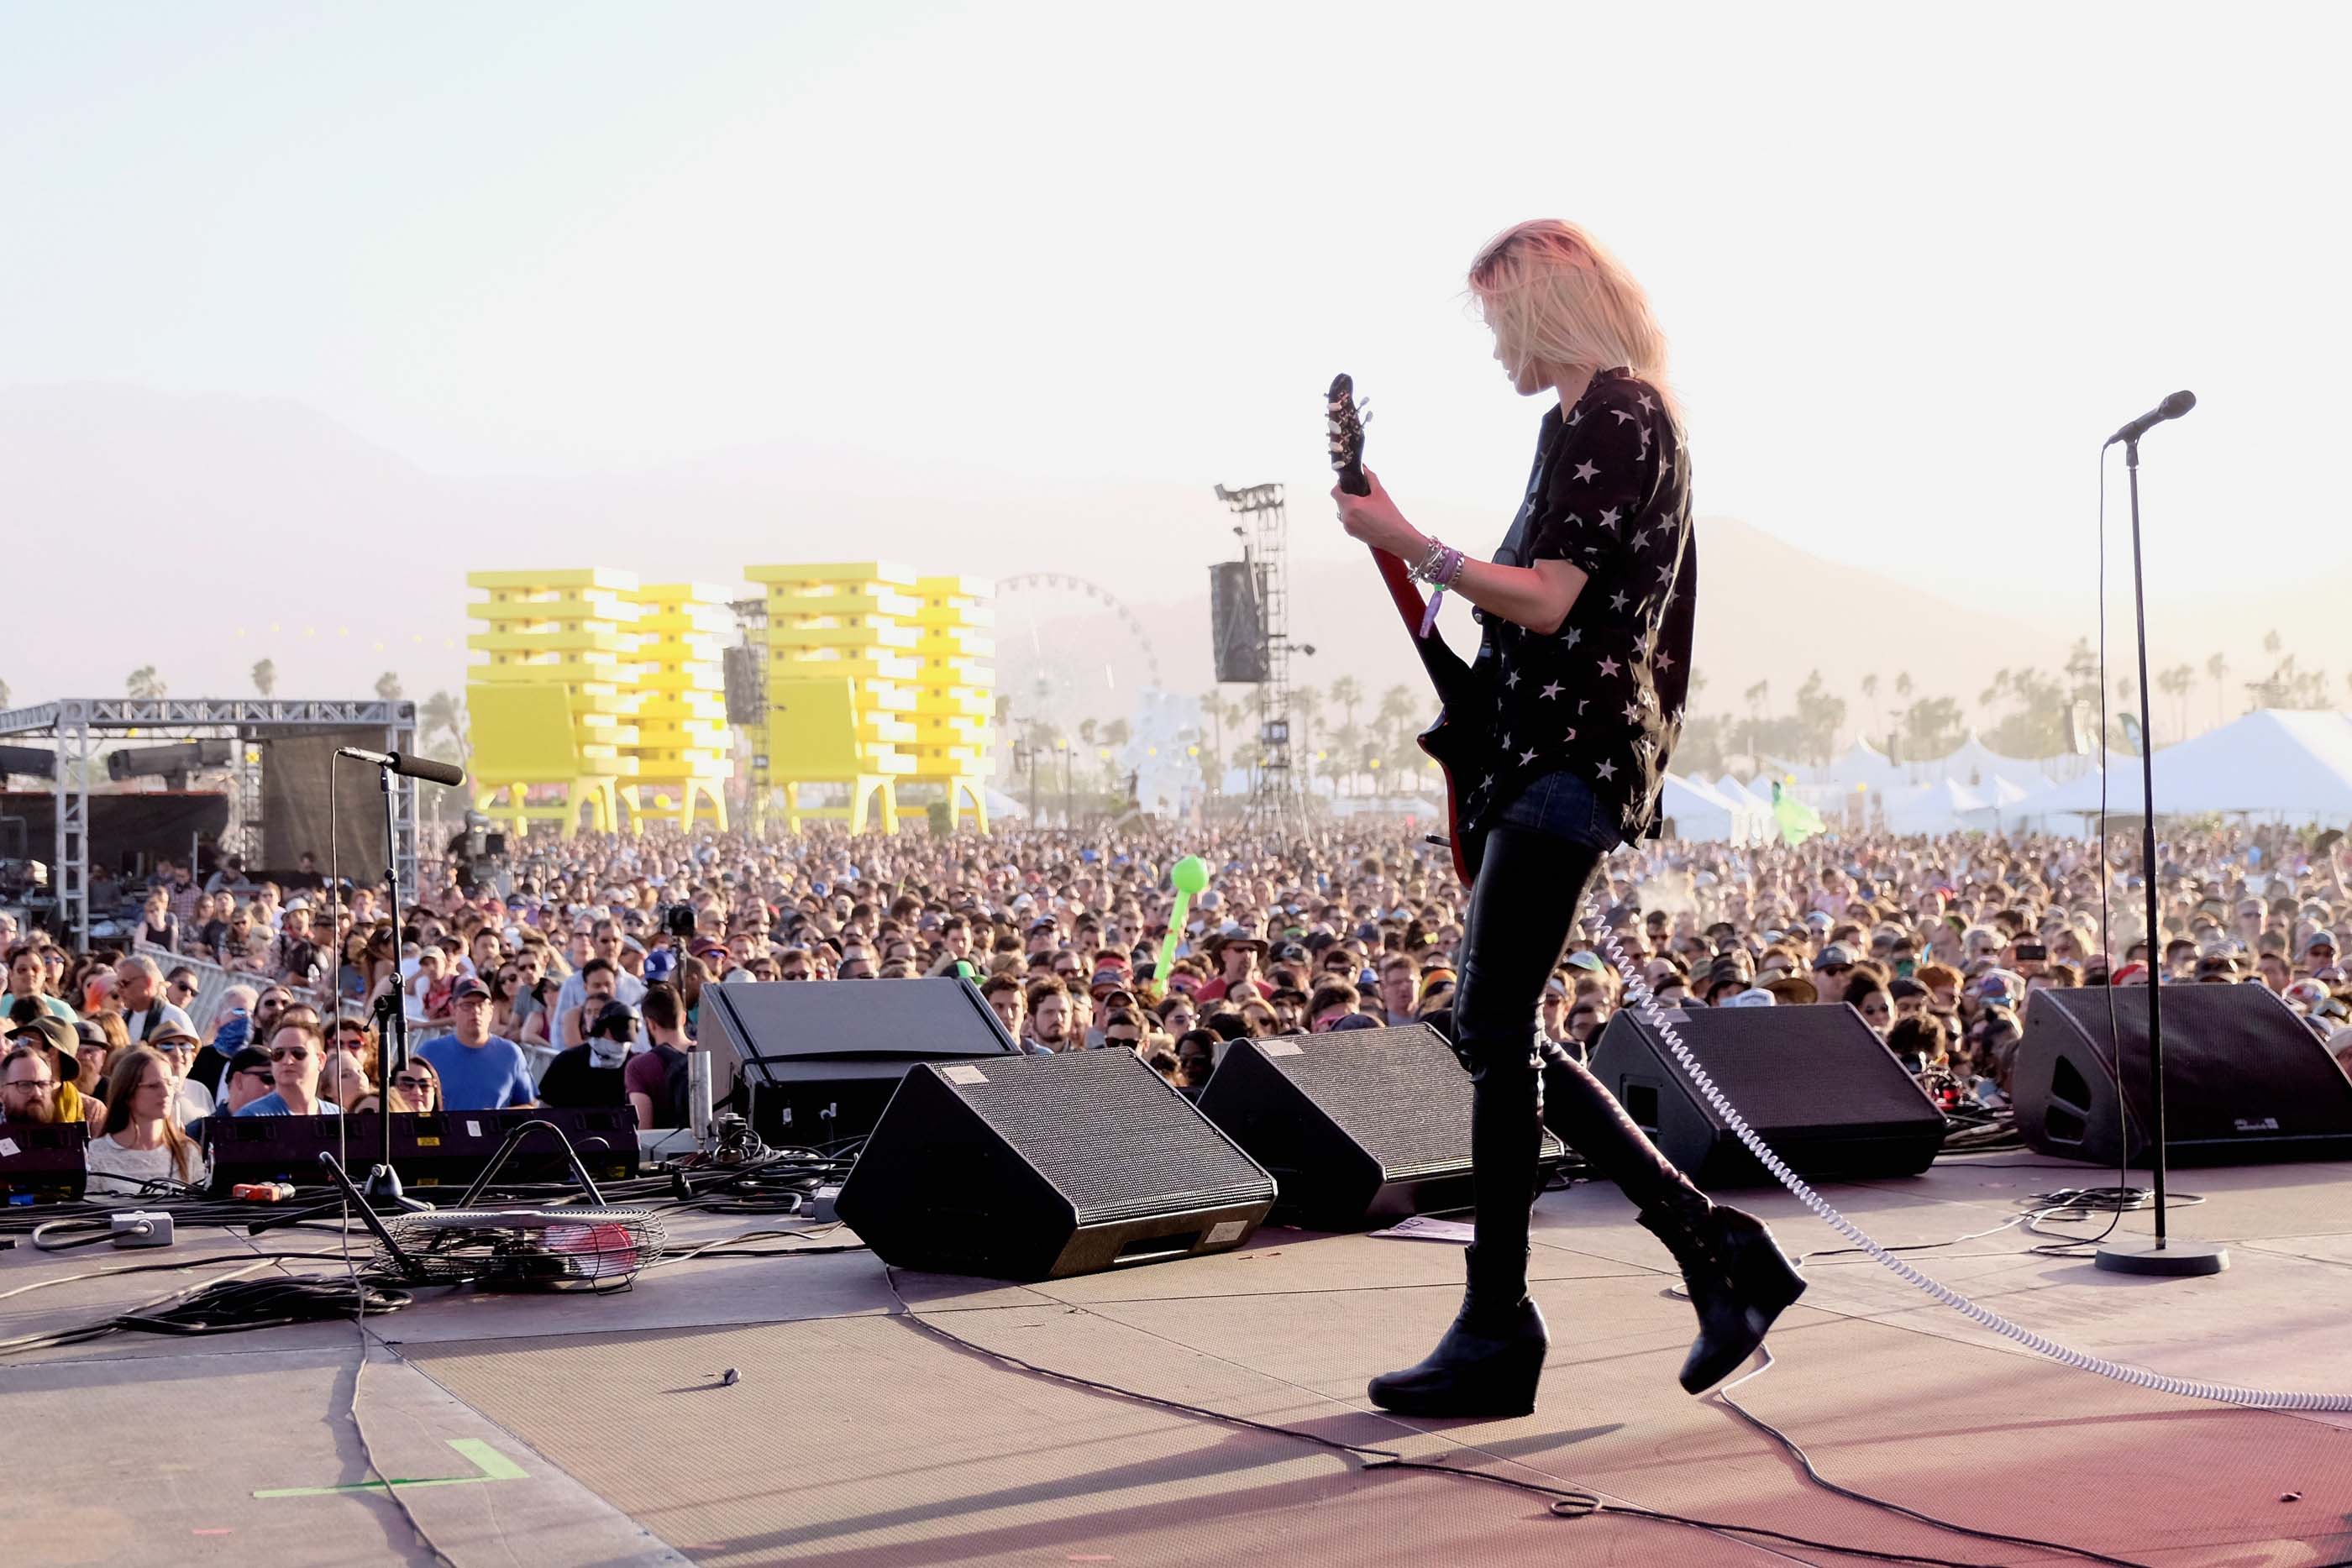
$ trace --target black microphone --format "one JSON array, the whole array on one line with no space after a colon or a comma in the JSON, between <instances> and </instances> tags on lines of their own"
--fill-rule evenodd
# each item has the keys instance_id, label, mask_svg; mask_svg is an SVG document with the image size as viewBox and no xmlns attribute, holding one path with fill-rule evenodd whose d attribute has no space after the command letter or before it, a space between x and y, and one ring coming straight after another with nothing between
<instances>
[{"instance_id":1,"label":"black microphone","mask_svg":"<svg viewBox=\"0 0 2352 1568\"><path fill-rule=\"evenodd\" d=\"M2193 392L2184 390L2170 394L2156 408L2124 425L2103 444L2111 445L2117 442L2135 441L2157 423L2182 416L2195 406L2196 400Z\"/></svg>"},{"instance_id":2,"label":"black microphone","mask_svg":"<svg viewBox=\"0 0 2352 1568\"><path fill-rule=\"evenodd\" d=\"M396 752L382 753L352 747L339 747L338 754L388 768L396 775L418 779L451 787L463 786L466 776L463 769L450 764Z\"/></svg>"}]
</instances>

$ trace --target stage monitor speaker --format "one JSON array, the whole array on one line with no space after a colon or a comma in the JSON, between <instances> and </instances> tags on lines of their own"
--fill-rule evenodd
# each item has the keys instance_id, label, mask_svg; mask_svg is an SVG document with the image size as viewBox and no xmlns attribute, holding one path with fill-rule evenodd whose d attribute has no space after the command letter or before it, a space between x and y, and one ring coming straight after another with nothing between
<instances>
[{"instance_id":1,"label":"stage monitor speaker","mask_svg":"<svg viewBox=\"0 0 2352 1568\"><path fill-rule=\"evenodd\" d=\"M2259 984L2165 986L2162 998L2167 1164L2223 1165L2352 1158L2352 1082L2305 1024L2281 999ZM2148 994L2146 987L2047 989L2031 995L2012 1068L2010 1094L2021 1138L2038 1153L2113 1166L2152 1166L2154 1155L2147 1042ZM2116 1042L2121 1043L2122 1115L2116 1098Z\"/></svg>"},{"instance_id":2,"label":"stage monitor speaker","mask_svg":"<svg viewBox=\"0 0 2352 1568\"><path fill-rule=\"evenodd\" d=\"M0 1124L0 1196L12 1205L77 1201L83 1197L86 1186L86 1158L89 1126L83 1122L40 1124L15 1122Z\"/></svg>"},{"instance_id":3,"label":"stage monitor speaker","mask_svg":"<svg viewBox=\"0 0 2352 1568\"><path fill-rule=\"evenodd\" d=\"M463 1187L478 1177L509 1134L532 1120L551 1122L569 1141L593 1181L633 1180L642 1169L635 1113L626 1107L541 1107L394 1113L392 1149L394 1166L406 1187ZM341 1116L234 1116L220 1112L192 1124L211 1159L210 1193L224 1197L238 1184L283 1181L305 1189L329 1181L318 1155L331 1152L357 1176L363 1176L383 1148L378 1112ZM561 1145L542 1132L525 1138L499 1172L500 1184L570 1184L574 1177Z\"/></svg>"},{"instance_id":4,"label":"stage monitor speaker","mask_svg":"<svg viewBox=\"0 0 2352 1568\"><path fill-rule=\"evenodd\" d=\"M1199 1110L1273 1175L1278 1186L1276 1218L1318 1229L1352 1229L1423 1213L1471 1206L1471 1081L1442 1035L1424 1023L1403 1027L1232 1042L1198 1100ZM1557 1137L1546 1133L1541 1155L1548 1172L1566 1155Z\"/></svg>"},{"instance_id":5,"label":"stage monitor speaker","mask_svg":"<svg viewBox=\"0 0 2352 1568\"><path fill-rule=\"evenodd\" d=\"M1001 1058L1019 1054L1018 1048L972 984L957 977L928 977L889 981L733 982L703 988L702 1043L713 1052L713 1101L739 1108L761 1137L773 1144L805 1146L833 1143L870 1133L908 1068L920 1061Z\"/></svg>"},{"instance_id":6,"label":"stage monitor speaker","mask_svg":"<svg viewBox=\"0 0 2352 1568\"><path fill-rule=\"evenodd\" d=\"M1746 1122L1791 1170L1807 1178L1861 1179L1919 1174L1932 1164L1948 1130L1942 1113L1852 1006L1839 1004L1665 1012L1678 1037ZM1703 1188L1778 1184L1720 1117L1642 1010L1634 1007L1613 1015L1592 1053L1591 1070L1669 1159Z\"/></svg>"},{"instance_id":7,"label":"stage monitor speaker","mask_svg":"<svg viewBox=\"0 0 2352 1568\"><path fill-rule=\"evenodd\" d=\"M884 1261L897 1267L1022 1281L1043 1280L1234 1249L1254 1234L1276 1198L1274 1180L1129 1050L1100 1050L915 1066L908 1071L838 1194L835 1211Z\"/></svg>"},{"instance_id":8,"label":"stage monitor speaker","mask_svg":"<svg viewBox=\"0 0 2352 1568\"><path fill-rule=\"evenodd\" d=\"M1212 633L1215 678L1219 683L1260 684L1270 679L1270 652L1266 635L1263 569L1252 561L1213 563L1212 568Z\"/></svg>"}]
</instances>

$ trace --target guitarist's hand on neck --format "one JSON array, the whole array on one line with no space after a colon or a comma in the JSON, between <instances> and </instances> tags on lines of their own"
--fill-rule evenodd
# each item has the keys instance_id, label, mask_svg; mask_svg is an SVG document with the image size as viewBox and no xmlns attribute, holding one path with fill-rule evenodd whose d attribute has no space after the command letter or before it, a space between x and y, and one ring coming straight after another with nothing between
<instances>
[{"instance_id":1,"label":"guitarist's hand on neck","mask_svg":"<svg viewBox=\"0 0 2352 1568\"><path fill-rule=\"evenodd\" d=\"M1465 560L1451 591L1483 610L1545 635L1558 632L1588 579L1584 571L1562 559L1545 559L1524 570L1471 558ZM1345 530L1354 538L1411 562L1419 562L1432 541L1404 517L1370 469L1363 472L1370 493L1355 497L1335 484L1331 495Z\"/></svg>"},{"instance_id":2,"label":"guitarist's hand on neck","mask_svg":"<svg viewBox=\"0 0 2352 1568\"><path fill-rule=\"evenodd\" d=\"M1345 532L1359 541L1410 561L1417 560L1428 549L1428 540L1401 513L1373 471L1366 467L1362 473L1370 493L1362 496L1350 495L1336 484L1332 492Z\"/></svg>"}]
</instances>

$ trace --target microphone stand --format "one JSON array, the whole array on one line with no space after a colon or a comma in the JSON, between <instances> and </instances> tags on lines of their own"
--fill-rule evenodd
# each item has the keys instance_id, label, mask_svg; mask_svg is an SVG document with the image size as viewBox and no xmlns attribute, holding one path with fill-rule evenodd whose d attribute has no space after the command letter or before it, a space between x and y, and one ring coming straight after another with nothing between
<instances>
[{"instance_id":1,"label":"microphone stand","mask_svg":"<svg viewBox=\"0 0 2352 1568\"><path fill-rule=\"evenodd\" d=\"M398 988L379 1002L382 1027L379 1068L382 1081L379 1094L381 1143L378 1161L366 1177L362 1189L368 1198L411 1209L424 1209L431 1206L404 1196L393 1161L391 1089L394 1075L409 1062L404 998ZM396 960L402 923L398 881L399 853L396 835L394 772L390 760L377 762L383 807L386 840L386 884Z\"/></svg>"},{"instance_id":2,"label":"microphone stand","mask_svg":"<svg viewBox=\"0 0 2352 1568\"><path fill-rule=\"evenodd\" d=\"M2151 964L2151 983L2147 986L2150 1100L2154 1138L2153 1159L2155 1231L2152 1243L2115 1241L2098 1247L2094 1262L2099 1270L2132 1274L2174 1277L2203 1276L2220 1272L2228 1266L2227 1249L2216 1244L2172 1241L2168 1239L2166 1199L2166 1129L2160 1007L2162 969L2155 821L2156 809L2138 483L2138 434L2125 437L2129 486L2137 652L2144 804L2142 846L2145 914ZM2119 1039L2116 1062L2118 1096L2122 1096L2123 1059Z\"/></svg>"}]
</instances>

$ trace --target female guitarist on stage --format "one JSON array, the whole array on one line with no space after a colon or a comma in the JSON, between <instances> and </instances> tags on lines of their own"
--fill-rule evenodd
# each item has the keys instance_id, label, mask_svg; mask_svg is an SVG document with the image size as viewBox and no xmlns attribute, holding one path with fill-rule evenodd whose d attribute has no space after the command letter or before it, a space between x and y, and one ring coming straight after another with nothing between
<instances>
[{"instance_id":1,"label":"female guitarist on stage","mask_svg":"<svg viewBox=\"0 0 2352 1568\"><path fill-rule=\"evenodd\" d=\"M1485 632L1475 668L1483 712L1447 711L1447 719L1487 734L1486 765L1464 777L1461 832L1476 850L1454 1013L1455 1051L1472 1073L1475 1230L1464 1305L1438 1346L1418 1365L1373 1378L1369 1396L1382 1408L1423 1416L1510 1415L1531 1411L1548 1343L1544 1320L1526 1291L1530 1217L1543 1123L1626 1194L1679 1264L1701 1326L1679 1380L1694 1395L1707 1391L1749 1357L1804 1282L1759 1219L1712 1202L1657 1150L1602 1085L1535 1027L1539 998L1604 857L1621 843L1655 834L1659 792L1684 715L1696 591L1696 551L1690 524L1690 472L1677 410L1665 384L1665 345L1643 290L1613 258L1569 223L1538 219L1505 231L1478 254L1468 284L1495 337L1495 354L1523 397L1551 391L1524 501L1492 561L1472 559L1414 528L1371 476L1368 496L1332 491L1346 531L1470 601Z\"/></svg>"}]
</instances>

